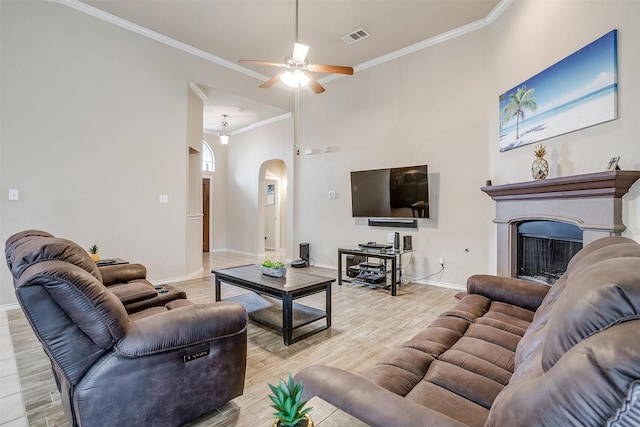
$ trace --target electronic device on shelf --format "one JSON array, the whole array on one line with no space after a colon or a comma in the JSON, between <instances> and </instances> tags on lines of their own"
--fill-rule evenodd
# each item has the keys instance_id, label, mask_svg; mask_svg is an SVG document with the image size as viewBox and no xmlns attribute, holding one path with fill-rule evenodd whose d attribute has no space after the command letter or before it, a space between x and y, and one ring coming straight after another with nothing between
<instances>
[{"instance_id":1,"label":"electronic device on shelf","mask_svg":"<svg viewBox=\"0 0 640 427\"><path fill-rule=\"evenodd\" d=\"M383 244L372 241L372 242L363 243L359 244L359 248L362 250L384 251L389 250L393 248L393 244Z\"/></svg>"},{"instance_id":2,"label":"electronic device on shelf","mask_svg":"<svg viewBox=\"0 0 640 427\"><path fill-rule=\"evenodd\" d=\"M369 262L363 262L359 264L359 269L362 271L383 272L385 270L385 266L383 263Z\"/></svg>"},{"instance_id":3,"label":"electronic device on shelf","mask_svg":"<svg viewBox=\"0 0 640 427\"><path fill-rule=\"evenodd\" d=\"M383 282L386 280L386 276L384 274L376 273L372 273L364 271L363 270L356 278L356 279L372 284L378 284Z\"/></svg>"}]
</instances>

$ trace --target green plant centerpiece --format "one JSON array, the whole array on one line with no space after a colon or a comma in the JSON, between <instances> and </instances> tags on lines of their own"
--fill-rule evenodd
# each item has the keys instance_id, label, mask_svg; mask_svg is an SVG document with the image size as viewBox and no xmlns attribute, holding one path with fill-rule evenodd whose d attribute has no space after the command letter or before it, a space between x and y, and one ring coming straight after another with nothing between
<instances>
[{"instance_id":1,"label":"green plant centerpiece","mask_svg":"<svg viewBox=\"0 0 640 427\"><path fill-rule=\"evenodd\" d=\"M91 246L88 251L93 261L96 262L100 260L100 256L98 252L99 250L98 246L94 244L94 245Z\"/></svg>"},{"instance_id":2,"label":"green plant centerpiece","mask_svg":"<svg viewBox=\"0 0 640 427\"><path fill-rule=\"evenodd\" d=\"M308 415L312 408L304 408L308 401L302 401L303 385L302 381L295 381L290 373L286 383L281 379L277 386L269 384L272 393L269 397L273 403L271 407L277 411L274 414L276 418L272 427L314 427L313 421Z\"/></svg>"},{"instance_id":3,"label":"green plant centerpiece","mask_svg":"<svg viewBox=\"0 0 640 427\"><path fill-rule=\"evenodd\" d=\"M286 268L282 262L266 260L262 263L261 268L262 274L269 276L276 277L282 277L286 275Z\"/></svg>"}]
</instances>

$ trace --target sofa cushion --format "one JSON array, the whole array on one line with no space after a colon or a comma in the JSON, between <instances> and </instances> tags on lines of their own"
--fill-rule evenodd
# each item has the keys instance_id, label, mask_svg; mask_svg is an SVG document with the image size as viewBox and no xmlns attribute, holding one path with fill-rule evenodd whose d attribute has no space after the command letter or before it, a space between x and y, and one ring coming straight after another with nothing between
<instances>
[{"instance_id":1,"label":"sofa cushion","mask_svg":"<svg viewBox=\"0 0 640 427\"><path fill-rule=\"evenodd\" d=\"M30 235L14 242L10 255L8 253L8 264L15 279L19 279L23 272L30 266L37 263L52 260L60 260L77 266L88 272L102 283L102 277L98 268L87 252L77 244L67 239L36 235L34 236Z\"/></svg>"},{"instance_id":2,"label":"sofa cushion","mask_svg":"<svg viewBox=\"0 0 640 427\"><path fill-rule=\"evenodd\" d=\"M638 406L640 353L637 344L640 340L640 320L630 320L610 327L583 340L571 348L545 373L540 375L530 374L510 383L494 401L486 426L564 426L568 425L583 426L640 426Z\"/></svg>"},{"instance_id":3,"label":"sofa cushion","mask_svg":"<svg viewBox=\"0 0 640 427\"><path fill-rule=\"evenodd\" d=\"M515 364L515 352L518 344L534 316L533 311L506 303L492 300L482 295L466 294L455 306L438 317L427 327L401 346L386 353L373 368L364 373L364 377L375 384L401 396L443 413L452 418L470 425L482 425L495 398L510 381ZM451 406L454 399L459 408L448 407L444 402L448 401Z\"/></svg>"},{"instance_id":4,"label":"sofa cushion","mask_svg":"<svg viewBox=\"0 0 640 427\"><path fill-rule=\"evenodd\" d=\"M145 280L137 280L126 283L123 283L111 286L108 289L118 297L124 305L155 297L158 293L151 283Z\"/></svg>"},{"instance_id":5,"label":"sofa cushion","mask_svg":"<svg viewBox=\"0 0 640 427\"><path fill-rule=\"evenodd\" d=\"M461 422L465 425L473 427L483 427L489 414L489 410L483 406L473 402L447 389L426 381L421 381L410 394L407 399L417 404L431 409ZM439 424L423 424L426 425L441 425Z\"/></svg>"},{"instance_id":6,"label":"sofa cushion","mask_svg":"<svg viewBox=\"0 0 640 427\"><path fill-rule=\"evenodd\" d=\"M640 257L621 257L599 261L576 273L570 278L572 286L568 286L556 303L547 323L547 329L542 356L542 366L544 370L550 369L566 351L585 338L621 322L640 318ZM640 245L637 253L640 256Z\"/></svg>"}]
</instances>

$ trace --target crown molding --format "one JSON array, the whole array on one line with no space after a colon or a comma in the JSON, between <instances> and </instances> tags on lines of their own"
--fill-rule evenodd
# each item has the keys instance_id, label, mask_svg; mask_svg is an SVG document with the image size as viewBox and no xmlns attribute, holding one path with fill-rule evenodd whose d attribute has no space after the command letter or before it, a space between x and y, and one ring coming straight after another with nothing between
<instances>
[{"instance_id":1,"label":"crown molding","mask_svg":"<svg viewBox=\"0 0 640 427\"><path fill-rule=\"evenodd\" d=\"M208 100L208 97L197 84L191 81L189 81L189 88L204 102Z\"/></svg>"},{"instance_id":2,"label":"crown molding","mask_svg":"<svg viewBox=\"0 0 640 427\"><path fill-rule=\"evenodd\" d=\"M283 114L257 122L243 128L238 129L231 132L232 136L250 131L263 126L283 120L290 119L292 115L291 111ZM204 129L203 133L210 135L217 135L221 132L208 129Z\"/></svg>"},{"instance_id":3,"label":"crown molding","mask_svg":"<svg viewBox=\"0 0 640 427\"><path fill-rule=\"evenodd\" d=\"M45 0L51 2L61 4L151 39L214 63L262 81L270 79L269 77L204 51L151 30L103 11L78 0ZM483 28L494 22L514 0L501 0L499 4L484 18L447 32L384 55L354 66L354 73L362 71L444 42ZM335 74L318 80L321 84L346 76Z\"/></svg>"},{"instance_id":4,"label":"crown molding","mask_svg":"<svg viewBox=\"0 0 640 427\"><path fill-rule=\"evenodd\" d=\"M156 41L222 66L254 78L260 80L268 80L270 77L261 74L247 68L204 51L136 24L103 11L78 0L45 0L54 3L58 3L117 26Z\"/></svg>"},{"instance_id":5,"label":"crown molding","mask_svg":"<svg viewBox=\"0 0 640 427\"><path fill-rule=\"evenodd\" d=\"M419 51L462 36L488 26L511 4L513 0L503 0L484 18L430 38L397 50L354 66L354 73L365 70ZM346 76L335 74L318 80L321 84Z\"/></svg>"}]
</instances>

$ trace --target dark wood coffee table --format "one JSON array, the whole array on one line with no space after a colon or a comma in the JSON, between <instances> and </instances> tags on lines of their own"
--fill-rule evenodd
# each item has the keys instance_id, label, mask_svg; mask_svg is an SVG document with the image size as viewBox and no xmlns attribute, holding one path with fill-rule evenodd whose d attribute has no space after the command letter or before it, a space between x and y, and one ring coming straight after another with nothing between
<instances>
[{"instance_id":1,"label":"dark wood coffee table","mask_svg":"<svg viewBox=\"0 0 640 427\"><path fill-rule=\"evenodd\" d=\"M279 278L270 277L262 274L260 265L254 264L243 266L215 270L211 271L215 276L215 301L221 301L221 281L253 292L223 299L227 301L235 301L241 303L246 309L251 319L255 321L275 328L282 331L284 342L287 346L323 330L328 329L331 325L331 283L336 279L310 274L302 270L288 269L285 277ZM325 311L293 302L293 300L325 291L326 296ZM293 331L322 319L326 319L326 324L311 330L306 330L297 336L293 336Z\"/></svg>"}]
</instances>

